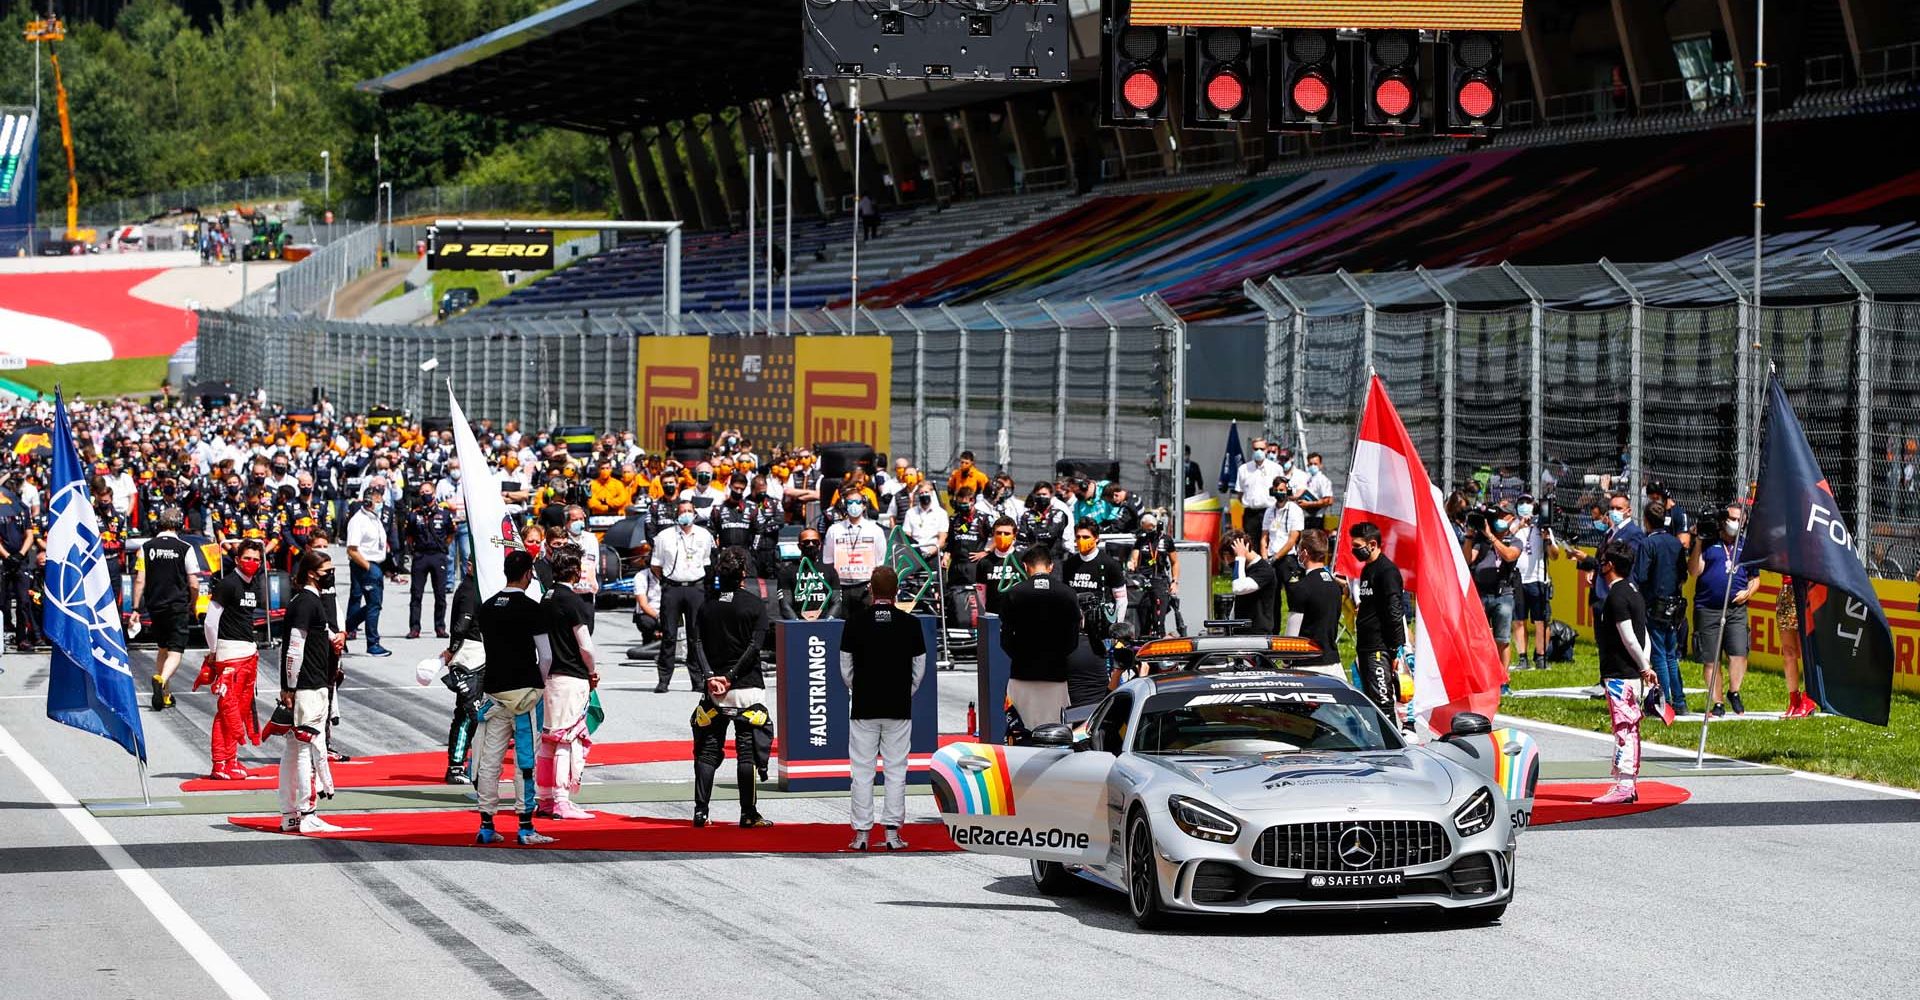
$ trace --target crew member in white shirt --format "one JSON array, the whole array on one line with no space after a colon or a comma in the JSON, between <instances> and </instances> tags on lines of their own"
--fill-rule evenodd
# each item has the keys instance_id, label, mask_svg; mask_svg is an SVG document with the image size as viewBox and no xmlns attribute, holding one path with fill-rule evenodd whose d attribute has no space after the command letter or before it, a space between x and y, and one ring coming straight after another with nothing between
<instances>
[{"instance_id":1,"label":"crew member in white shirt","mask_svg":"<svg viewBox=\"0 0 1920 1000\"><path fill-rule=\"evenodd\" d=\"M654 539L651 565L661 584L660 618L661 644L657 659L658 681L654 693L666 693L673 675L677 638L683 624L688 630L688 669L691 681L690 690L701 691L706 671L694 619L704 600L706 583L714 549L714 539L707 529L697 524L693 501L684 497L677 502L674 525L658 533Z\"/></svg>"},{"instance_id":2,"label":"crew member in white shirt","mask_svg":"<svg viewBox=\"0 0 1920 1000\"><path fill-rule=\"evenodd\" d=\"M1250 535L1257 535L1267 510L1274 503L1271 495L1272 481L1277 472L1277 465L1270 461L1268 440L1256 437L1252 443L1251 459L1237 469L1233 492L1240 494L1242 507L1239 528Z\"/></svg>"}]
</instances>

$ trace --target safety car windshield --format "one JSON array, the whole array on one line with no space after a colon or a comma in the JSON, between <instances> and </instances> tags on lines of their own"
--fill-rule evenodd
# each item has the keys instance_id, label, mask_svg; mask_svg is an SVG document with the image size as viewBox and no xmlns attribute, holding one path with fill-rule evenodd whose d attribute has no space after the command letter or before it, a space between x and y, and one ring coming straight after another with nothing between
<instances>
[{"instance_id":1,"label":"safety car windshield","mask_svg":"<svg viewBox=\"0 0 1920 1000\"><path fill-rule=\"evenodd\" d=\"M1388 728L1378 710L1355 695L1323 690L1205 690L1157 695L1149 699L1141 715L1134 751L1146 753L1188 752L1257 753L1300 751L1362 751L1403 749L1399 735Z\"/></svg>"}]
</instances>

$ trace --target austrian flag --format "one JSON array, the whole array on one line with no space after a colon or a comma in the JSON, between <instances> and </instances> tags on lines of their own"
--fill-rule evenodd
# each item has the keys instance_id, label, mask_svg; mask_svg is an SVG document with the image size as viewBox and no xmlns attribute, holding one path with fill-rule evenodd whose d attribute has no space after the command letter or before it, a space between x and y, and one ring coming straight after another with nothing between
<instances>
[{"instance_id":1,"label":"austrian flag","mask_svg":"<svg viewBox=\"0 0 1920 1000\"><path fill-rule=\"evenodd\" d=\"M1444 511L1444 499L1430 479L1378 375L1372 376L1358 434L1341 524L1336 571L1355 578L1361 568L1350 552L1352 526L1369 522L1381 529L1384 554L1398 566L1415 604L1413 709L1438 733L1447 733L1454 713L1469 711L1492 717L1498 710L1501 686L1508 680L1461 550Z\"/></svg>"}]
</instances>

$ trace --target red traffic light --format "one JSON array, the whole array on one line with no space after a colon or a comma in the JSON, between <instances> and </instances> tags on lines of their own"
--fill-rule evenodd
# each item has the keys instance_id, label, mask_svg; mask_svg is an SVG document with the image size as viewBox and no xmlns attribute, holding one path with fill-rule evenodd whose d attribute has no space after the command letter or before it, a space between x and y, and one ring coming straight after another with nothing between
<instances>
[{"instance_id":1,"label":"red traffic light","mask_svg":"<svg viewBox=\"0 0 1920 1000\"><path fill-rule=\"evenodd\" d=\"M1392 118L1397 118L1406 114L1413 105L1413 91L1405 79L1396 76L1383 79L1376 84L1373 97L1374 103L1381 113Z\"/></svg>"},{"instance_id":2,"label":"red traffic light","mask_svg":"<svg viewBox=\"0 0 1920 1000\"><path fill-rule=\"evenodd\" d=\"M1302 75L1293 82L1290 93L1290 98L1295 107L1305 114L1316 115L1327 109L1331 102L1332 90L1326 78L1317 73L1310 72Z\"/></svg>"},{"instance_id":3,"label":"red traffic light","mask_svg":"<svg viewBox=\"0 0 1920 1000\"><path fill-rule=\"evenodd\" d=\"M1162 83L1156 75L1146 70L1136 70L1125 77L1122 83L1122 97L1126 104L1135 111L1147 111L1160 101L1162 94Z\"/></svg>"},{"instance_id":4,"label":"red traffic light","mask_svg":"<svg viewBox=\"0 0 1920 1000\"><path fill-rule=\"evenodd\" d=\"M1230 114L1240 107L1247 97L1244 83L1236 73L1223 71L1215 74L1207 81L1205 93L1209 106L1221 114Z\"/></svg>"},{"instance_id":5,"label":"red traffic light","mask_svg":"<svg viewBox=\"0 0 1920 1000\"><path fill-rule=\"evenodd\" d=\"M1459 88L1456 94L1456 102L1462 112L1472 119L1484 119L1493 111L1496 101L1496 96L1490 85L1484 80L1474 78L1466 81Z\"/></svg>"}]
</instances>

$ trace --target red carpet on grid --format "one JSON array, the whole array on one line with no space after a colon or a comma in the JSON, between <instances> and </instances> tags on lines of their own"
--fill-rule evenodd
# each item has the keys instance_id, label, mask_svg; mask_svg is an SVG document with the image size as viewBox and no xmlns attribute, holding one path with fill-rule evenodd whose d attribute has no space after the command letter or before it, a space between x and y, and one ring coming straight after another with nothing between
<instances>
[{"instance_id":1,"label":"red carpet on grid","mask_svg":"<svg viewBox=\"0 0 1920 1000\"><path fill-rule=\"evenodd\" d=\"M723 820L703 829L694 829L688 820L598 812L588 821L535 821L538 830L558 840L543 849L672 853L831 853L843 851L850 836L847 825L835 823L796 823L755 830L744 829ZM326 820L347 830L317 837L435 847L472 847L478 820L472 809L404 812L325 813ZM1607 790L1607 784L1574 783L1541 785L1536 798L1533 826L1624 816L1680 804L1690 796L1683 788L1665 783L1642 781L1638 803L1616 806L1596 806L1587 801ZM947 852L957 850L943 824L909 824L902 832L914 852ZM278 816L233 817L228 822L243 828L269 832L278 830ZM518 819L503 811L496 821L509 836Z\"/></svg>"},{"instance_id":2,"label":"red carpet on grid","mask_svg":"<svg viewBox=\"0 0 1920 1000\"><path fill-rule=\"evenodd\" d=\"M844 851L852 835L844 823L795 823L745 830L732 821L720 821L698 830L687 820L600 812L591 820L565 821L536 820L536 828L557 840L541 849L673 853L728 853L773 854L831 853ZM316 835L324 838L441 847L473 847L478 817L472 810L455 811L324 814L329 822L348 829L340 833ZM957 849L942 824L909 824L901 830L911 852L949 852ZM254 830L277 831L280 818L270 817L229 817L232 824ZM497 816L498 827L508 839L503 846L517 850L511 839L518 819L509 812Z\"/></svg>"},{"instance_id":3,"label":"red carpet on grid","mask_svg":"<svg viewBox=\"0 0 1920 1000\"><path fill-rule=\"evenodd\" d=\"M331 765L336 789L439 785L444 780L446 752L437 750L355 758L351 761ZM594 744L588 757L589 766L629 765L668 762L692 762L692 740L656 740ZM248 768L252 777L238 781L198 777L181 782L182 793L272 789L278 785L277 765L263 764ZM973 739L967 735L942 734L940 745ZM510 778L513 772L509 764L501 773ZM277 739L264 746L277 750ZM727 756L732 757L732 741L728 741Z\"/></svg>"}]
</instances>

